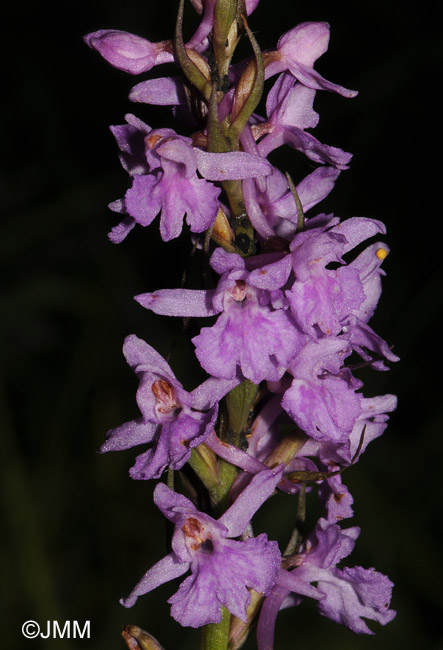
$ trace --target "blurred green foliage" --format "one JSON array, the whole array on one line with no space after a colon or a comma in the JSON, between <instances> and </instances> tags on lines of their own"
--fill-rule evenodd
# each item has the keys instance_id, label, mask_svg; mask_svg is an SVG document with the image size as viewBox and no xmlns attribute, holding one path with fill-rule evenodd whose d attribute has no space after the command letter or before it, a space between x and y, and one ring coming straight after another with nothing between
<instances>
[{"instance_id":1,"label":"blurred green foliage","mask_svg":"<svg viewBox=\"0 0 443 650\"><path fill-rule=\"evenodd\" d=\"M133 79L109 67L80 41L83 34L104 27L117 27L157 40L170 37L176 3L133 0L80 2L59 4L14 3L6 9L3 91L1 204L3 215L0 243L1 284L0 419L2 432L1 501L2 648L115 650L124 646L120 636L122 624L135 624L149 631L169 650L196 648L199 633L179 628L169 617L170 584L142 599L129 612L117 604L148 567L166 552L163 521L152 504L153 483L131 481L127 475L135 452L99 456L95 452L108 429L136 416L135 379L120 353L124 336L135 332L165 355L180 329L178 320L157 317L140 308L131 297L144 291L177 286L190 254L189 241L161 244L156 228L136 229L121 246L110 245L105 234L116 221L105 205L125 193L127 176L119 166L116 147L107 125L122 123L125 112L132 111L156 128L170 123L168 110L130 105L126 98ZM376 567L396 582L393 604L399 616L374 637L359 637L318 616L315 605L308 602L280 614L275 650L290 650L299 646L332 650L390 648L442 650L441 474L442 426L440 386L442 275L438 243L440 171L438 76L441 72L441 38L431 2L289 2L263 0L249 22L262 48L270 48L284 31L304 20L327 20L331 25L331 48L316 66L330 80L361 91L352 102L323 92L315 104L321 119L315 135L324 142L355 152L354 160L321 208L344 218L358 214L385 221L392 253L386 262L385 290L373 325L403 359L390 373L366 373L367 394L398 393L400 404L383 439L376 441L345 479L355 497L356 523L363 529L350 563ZM28 618L45 625L47 620L91 620L91 640L25 640L19 630ZM259 515L257 528L285 538L295 504L282 495ZM181 342L171 364L187 388L195 387L199 374L191 349ZM297 155L278 152L278 160L297 180Z\"/></svg>"}]
</instances>

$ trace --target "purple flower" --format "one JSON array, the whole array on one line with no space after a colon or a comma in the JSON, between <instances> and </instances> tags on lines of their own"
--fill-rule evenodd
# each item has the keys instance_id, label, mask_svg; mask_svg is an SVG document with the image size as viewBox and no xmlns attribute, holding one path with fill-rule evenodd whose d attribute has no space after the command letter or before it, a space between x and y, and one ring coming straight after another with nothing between
<instances>
[{"instance_id":1,"label":"purple flower","mask_svg":"<svg viewBox=\"0 0 443 650\"><path fill-rule=\"evenodd\" d=\"M291 241L296 233L299 217L293 194L289 188L286 176L274 167L273 175L267 177L265 191L260 191L256 185L249 184L245 193L245 202L251 221L261 236L265 237L277 235ZM327 196L333 188L340 171L330 166L321 166L308 175L295 187L303 208L304 216L313 207Z\"/></svg>"},{"instance_id":2,"label":"purple flower","mask_svg":"<svg viewBox=\"0 0 443 650\"><path fill-rule=\"evenodd\" d=\"M322 22L306 22L298 25L281 36L277 44L277 51L266 68L266 78L288 69L293 76L305 86L309 88L327 90L338 93L346 97L354 97L357 93L330 82L325 79L314 70L313 66L316 60L327 51L329 40L329 24Z\"/></svg>"},{"instance_id":3,"label":"purple flower","mask_svg":"<svg viewBox=\"0 0 443 650\"><path fill-rule=\"evenodd\" d=\"M190 139L178 136L172 129L160 129L151 131L144 137L145 157L149 172L141 175L134 175L132 187L127 191L124 201L124 211L138 223L144 226L149 225L160 212L160 232L163 240L168 241L180 235L185 214L192 232L201 232L210 227L215 220L219 208L218 197L221 190L197 176L197 160Z\"/></svg>"},{"instance_id":4,"label":"purple flower","mask_svg":"<svg viewBox=\"0 0 443 650\"><path fill-rule=\"evenodd\" d=\"M360 530L356 527L342 531L339 526L320 519L314 532L308 539L302 552L291 559L291 564L297 567L289 571L282 569L279 574L274 588L262 607L258 627L258 650L267 650L273 647L274 624L279 610L285 599L291 592L316 599L321 614L348 627L356 633L373 634L362 618L373 620L385 625L395 617L395 611L389 609L393 584L387 577L373 569L365 569L361 567L338 569L336 565L352 551Z\"/></svg>"},{"instance_id":5,"label":"purple flower","mask_svg":"<svg viewBox=\"0 0 443 650\"><path fill-rule=\"evenodd\" d=\"M389 254L389 247L383 242L375 242L360 253L349 265L358 272L365 296L364 300L358 309L354 310L354 315L362 321L367 323L373 315L381 294L381 277L386 274L381 267L382 263Z\"/></svg>"},{"instance_id":6,"label":"purple flower","mask_svg":"<svg viewBox=\"0 0 443 650\"><path fill-rule=\"evenodd\" d=\"M148 40L139 36L120 30L104 29L85 35L84 40L88 46L99 52L104 59L114 67L132 74L139 74L147 71L159 64L174 61L171 41L165 41L157 43L152 43Z\"/></svg>"},{"instance_id":7,"label":"purple flower","mask_svg":"<svg viewBox=\"0 0 443 650\"><path fill-rule=\"evenodd\" d=\"M211 316L221 313L215 325L201 330L200 334L192 339L196 349L196 354L203 368L212 376L227 379L235 379L239 366L243 376L258 385L263 379L278 380L284 374L291 360L304 342L304 338L287 311L282 309L273 309L272 301L275 297L271 291L259 288L262 281L259 271L255 271L254 279L245 267L245 262L238 254L229 254L221 249L215 249L211 259L211 265L221 276L217 289L196 291L190 290L162 290L149 294L142 294L134 298L142 305L158 314L181 316ZM268 281L267 287L279 296L280 276Z\"/></svg>"},{"instance_id":8,"label":"purple flower","mask_svg":"<svg viewBox=\"0 0 443 650\"><path fill-rule=\"evenodd\" d=\"M121 30L103 29L86 35L83 39L90 48L95 50L111 65L130 74L139 74L150 70L157 65L174 62L175 58L173 42L169 40L153 43L143 37ZM205 10L201 23L191 39L186 47L204 51L208 44L207 37L213 26L213 16L215 0L208 0L205 4Z\"/></svg>"},{"instance_id":9,"label":"purple flower","mask_svg":"<svg viewBox=\"0 0 443 650\"><path fill-rule=\"evenodd\" d=\"M341 475L338 474L323 481L320 485L318 490L318 494L320 502L325 505L327 512L327 521L334 524L344 519L353 517L354 513L352 507L354 500L346 485L342 483ZM327 471L333 471L338 468L330 465Z\"/></svg>"},{"instance_id":10,"label":"purple flower","mask_svg":"<svg viewBox=\"0 0 443 650\"><path fill-rule=\"evenodd\" d=\"M174 375L167 362L149 345L134 335L126 337L123 350L127 361L139 378L140 382L137 394L137 403L143 416L108 432L106 441L100 448L101 452L122 450L147 443L153 443L151 448L137 457L135 465L130 470L131 477L135 479L144 479L159 478L167 465L174 469L179 469L189 460L192 448L197 446L205 440L214 425L218 410L217 401L233 387L235 383L209 379L191 393L186 392Z\"/></svg>"},{"instance_id":11,"label":"purple flower","mask_svg":"<svg viewBox=\"0 0 443 650\"><path fill-rule=\"evenodd\" d=\"M390 394L369 398L365 398L359 394L360 415L356 419L351 432L346 439L338 442L326 439L322 440L308 439L302 449L303 456L317 457L324 466L333 469L337 466L346 466L351 464L359 448L359 458L370 442L382 435L387 426L388 418L387 413L394 411L397 405L397 400L395 396Z\"/></svg>"},{"instance_id":12,"label":"purple flower","mask_svg":"<svg viewBox=\"0 0 443 650\"><path fill-rule=\"evenodd\" d=\"M154 490L154 501L161 511L176 526L172 539L172 552L157 563L145 574L128 597L120 602L127 607L133 606L138 597L173 579L178 577L190 570L192 574L182 582L177 592L168 601L171 605L171 615L183 626L197 627L221 621L221 604L236 616L246 622L246 610L250 601L249 588L267 595L274 584L280 565L281 556L276 542L268 541L265 534L239 541L231 539L242 535L255 512L272 493L281 477L283 469L277 468L272 470L266 470L256 475L230 508L216 521L207 514L199 512L187 498L173 491L160 482Z\"/></svg>"},{"instance_id":13,"label":"purple flower","mask_svg":"<svg viewBox=\"0 0 443 650\"><path fill-rule=\"evenodd\" d=\"M367 299L361 277L362 273L359 264L344 264L343 255L368 238L385 230L383 224L376 220L361 218L352 218L337 224L333 218L324 226L318 217L309 222L307 229L303 232L296 234L290 246L292 255L292 267L295 277L295 281L286 296L289 301L291 310L299 326L307 333L316 338L320 333L328 335L337 335L342 329L343 321L351 314L358 314ZM332 263L336 268L329 268Z\"/></svg>"},{"instance_id":14,"label":"purple flower","mask_svg":"<svg viewBox=\"0 0 443 650\"><path fill-rule=\"evenodd\" d=\"M343 367L343 361L351 352L348 341L340 338L327 338L316 341L311 341L306 344L292 362L289 369L294 378L290 387L285 393L281 404L303 431L316 440L331 440L335 442L345 441L351 433L357 419L361 414L361 396L355 393L355 389L360 388L362 383L351 376L349 369Z\"/></svg>"},{"instance_id":15,"label":"purple flower","mask_svg":"<svg viewBox=\"0 0 443 650\"><path fill-rule=\"evenodd\" d=\"M349 264L345 263L343 256L369 237L385 231L384 225L377 220L353 217L341 223L337 216L320 214L308 221L304 230L295 234L290 245L291 254L271 257L268 263L264 257L261 269L253 270L250 281L265 289L267 279L279 275L279 287L284 287L284 295L291 312L300 329L315 339L325 336L334 336L342 332L360 348L367 347L371 350L382 353L387 359L394 360L398 359L389 352L389 348L365 323L374 310L381 291L380 276L383 272L379 268L382 260L387 254L387 247L380 243L372 245Z\"/></svg>"},{"instance_id":16,"label":"purple flower","mask_svg":"<svg viewBox=\"0 0 443 650\"><path fill-rule=\"evenodd\" d=\"M265 160L244 152L209 153L192 146L192 139L177 134L171 129L152 130L142 122L134 120L132 116L127 116L128 126L112 127L120 149L122 163L133 178L132 186L126 193L125 198L110 205L111 209L130 216L110 232L110 239L115 243L120 243L136 222L147 227L160 212L160 232L163 240L168 241L180 235L185 215L192 232L202 232L208 229L215 221L219 207L218 197L221 190L210 181L216 181L266 175L272 172L272 166ZM197 170L203 177L197 176Z\"/></svg>"},{"instance_id":17,"label":"purple flower","mask_svg":"<svg viewBox=\"0 0 443 650\"><path fill-rule=\"evenodd\" d=\"M313 108L316 90L299 83L290 73L280 75L268 95L266 106L270 132L258 145L259 153L266 158L270 152L284 144L288 145L302 152L311 160L321 164L326 163L341 169L346 169L352 155L337 148L322 144L304 129L316 127L319 117Z\"/></svg>"}]
</instances>

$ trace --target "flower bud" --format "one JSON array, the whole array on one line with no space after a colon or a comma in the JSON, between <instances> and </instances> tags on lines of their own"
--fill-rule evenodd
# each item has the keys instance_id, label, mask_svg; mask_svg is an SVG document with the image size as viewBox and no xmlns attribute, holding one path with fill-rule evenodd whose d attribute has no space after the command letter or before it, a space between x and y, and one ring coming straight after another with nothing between
<instances>
[{"instance_id":1,"label":"flower bud","mask_svg":"<svg viewBox=\"0 0 443 650\"><path fill-rule=\"evenodd\" d=\"M220 207L213 228L212 237L216 244L222 247L229 252L235 252L233 241L234 241L234 235L225 212L222 207Z\"/></svg>"},{"instance_id":2,"label":"flower bud","mask_svg":"<svg viewBox=\"0 0 443 650\"><path fill-rule=\"evenodd\" d=\"M128 626L123 626L122 635L129 649L130 650L164 650L163 648L154 637L137 626L130 625Z\"/></svg>"},{"instance_id":3,"label":"flower bud","mask_svg":"<svg viewBox=\"0 0 443 650\"><path fill-rule=\"evenodd\" d=\"M131 74L138 74L150 70L157 62L158 48L148 40L133 34L119 30L104 29L85 35L84 40L88 46L96 50L109 63L115 67Z\"/></svg>"},{"instance_id":4,"label":"flower bud","mask_svg":"<svg viewBox=\"0 0 443 650\"><path fill-rule=\"evenodd\" d=\"M230 650L237 650L242 647L249 633L252 624L259 611L263 601L263 594L257 592L252 589L250 590L251 600L247 610L247 621L245 622L234 616L231 618L228 648Z\"/></svg>"},{"instance_id":5,"label":"flower bud","mask_svg":"<svg viewBox=\"0 0 443 650\"><path fill-rule=\"evenodd\" d=\"M307 436L300 430L297 429L287 434L274 448L265 460L265 464L270 468L278 466L282 463L289 464L292 459L294 458L304 445L307 440Z\"/></svg>"}]
</instances>

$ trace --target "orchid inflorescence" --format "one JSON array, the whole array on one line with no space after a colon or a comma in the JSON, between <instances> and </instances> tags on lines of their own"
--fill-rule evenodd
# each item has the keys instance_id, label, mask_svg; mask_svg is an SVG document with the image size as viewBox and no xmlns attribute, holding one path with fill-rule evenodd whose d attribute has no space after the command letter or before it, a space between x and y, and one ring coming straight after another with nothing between
<instances>
[{"instance_id":1,"label":"orchid inflorescence","mask_svg":"<svg viewBox=\"0 0 443 650\"><path fill-rule=\"evenodd\" d=\"M190 571L170 600L172 617L183 626L204 627L202 650L237 649L257 622L258 650L272 650L276 617L280 609L297 605L306 597L317 601L320 613L358 633L373 634L363 618L386 624L396 615L390 606L392 582L374 569L337 567L351 552L360 531L358 527L341 528L341 521L353 516L353 499L342 479L342 471L356 462L370 442L382 434L397 400L392 394L366 398L355 372L362 365L381 371L398 358L368 324L381 295L381 266L389 247L375 239L386 232L382 222L357 216L343 221L332 214L305 215L330 193L341 171L347 169L352 154L322 143L309 132L320 120L313 106L317 90L327 90L349 98L357 93L326 80L314 68L314 63L328 48L329 25L316 22L301 23L281 36L275 49L262 52L247 22L259 0L190 0L201 21L187 44L183 40L184 0L180 0L174 38L156 43L123 31L106 29L89 34L84 39L112 65L131 74L141 74L162 63L174 66L174 76L151 78L135 85L129 96L133 102L169 106L187 136L168 128L153 129L130 113L125 124L111 127L132 185L123 197L109 205L122 219L108 234L111 241L119 244L136 225L147 226L160 214L160 236L165 243L188 231L204 265L211 265L201 289L165 288L135 296L139 304L157 314L191 319L213 317L192 340L196 357L209 378L190 392L179 382L169 364L156 350L135 335L127 336L122 352L139 379L137 398L140 416L108 432L102 453L146 445L129 471L132 479L166 479L154 488L154 502L174 528L168 554L148 570L122 604L130 608L140 596ZM294 496L294 530L283 551L264 534L254 536L252 518L264 502L281 492ZM296 181L269 162L268 155L285 144L309 160L310 173ZM314 484L324 514L307 536L300 527ZM241 37L249 42L250 58L239 62L231 61ZM174 489L174 470L182 476L185 464L190 465L180 493ZM264 102L265 81L273 79Z\"/></svg>"}]
</instances>

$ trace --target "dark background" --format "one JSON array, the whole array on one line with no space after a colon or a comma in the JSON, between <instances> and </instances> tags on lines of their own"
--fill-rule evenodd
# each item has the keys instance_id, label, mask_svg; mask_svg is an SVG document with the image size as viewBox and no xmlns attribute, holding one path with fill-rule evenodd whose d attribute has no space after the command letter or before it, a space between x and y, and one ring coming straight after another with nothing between
<instances>
[{"instance_id":1,"label":"dark background","mask_svg":"<svg viewBox=\"0 0 443 650\"><path fill-rule=\"evenodd\" d=\"M120 124L129 110L156 128L171 123L169 110L130 104L126 97L133 83L150 75L134 78L113 69L82 43L82 34L106 27L125 29L157 41L171 36L176 3L132 0L117 3L94 0L59 4L11 3L3 17L2 129L1 226L1 364L0 387L2 445L0 478L1 518L2 648L115 650L124 647L120 634L122 624L135 623L156 635L167 650L197 648L199 634L170 620L166 600L176 589L170 584L143 598L128 612L117 602L165 551L163 521L151 503L154 483L130 481L127 474L135 452L99 456L95 452L108 429L138 415L134 397L136 381L120 353L124 336L134 332L165 354L179 327L175 320L153 316L131 300L136 293L177 285L190 250L187 240L161 245L156 227L135 230L121 246L110 245L105 234L116 221L106 203L122 196L128 185L108 124ZM440 143L441 34L430 2L288 2L263 0L249 21L263 49L272 47L281 34L303 20L327 20L331 25L330 50L315 66L329 80L360 91L354 101L319 92L316 106L322 119L314 134L322 141L355 153L351 168L341 175L331 196L318 209L333 211L344 219L357 214L385 221L391 253L385 263L384 293L373 325L403 360L388 373L367 376L367 395L395 392L400 404L384 437L374 443L345 479L355 497L356 522L363 530L348 565L374 566L396 582L392 605L399 614L385 629L372 624L376 637L358 636L317 615L315 604L308 602L279 614L275 650L291 650L296 647L343 649L392 648L442 650L441 474L441 346ZM20 635L21 624L31 618L46 628L46 620L91 622L91 640L26 640ZM258 526L286 535L291 504L283 497L265 509ZM196 366L190 349L173 357L173 367L187 388L192 389Z\"/></svg>"}]
</instances>

